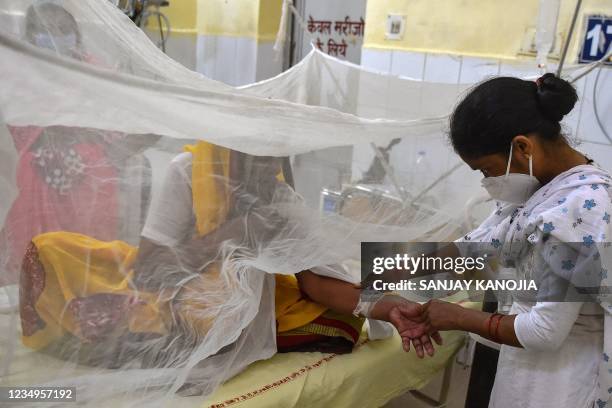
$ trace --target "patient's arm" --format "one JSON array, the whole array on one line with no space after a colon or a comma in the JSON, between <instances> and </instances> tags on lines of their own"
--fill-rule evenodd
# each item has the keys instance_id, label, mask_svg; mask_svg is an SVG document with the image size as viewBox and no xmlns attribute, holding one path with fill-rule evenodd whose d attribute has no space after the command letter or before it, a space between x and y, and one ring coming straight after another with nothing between
<instances>
[{"instance_id":1,"label":"patient's arm","mask_svg":"<svg viewBox=\"0 0 612 408\"><path fill-rule=\"evenodd\" d=\"M410 340L412 341L418 356L422 357L425 351L430 356L434 354L434 349L430 338L427 333L433 331L422 314L424 310L418 303L410 302L400 296L385 296L376 303L369 316L373 319L391 322L396 328L402 337L408 339L408 352ZM337 312L350 315L356 307L361 295L361 289L347 282L332 278L317 275L310 271L304 271L296 275L301 291L312 300ZM431 335L437 343L441 344L441 337L436 332ZM396 309L402 304L402 314Z\"/></svg>"},{"instance_id":2,"label":"patient's arm","mask_svg":"<svg viewBox=\"0 0 612 408\"><path fill-rule=\"evenodd\" d=\"M352 284L332 278L317 275L310 271L304 271L296 274L300 290L312 300L333 310L340 313L350 315L355 308L359 300L360 294L360 290Z\"/></svg>"}]
</instances>

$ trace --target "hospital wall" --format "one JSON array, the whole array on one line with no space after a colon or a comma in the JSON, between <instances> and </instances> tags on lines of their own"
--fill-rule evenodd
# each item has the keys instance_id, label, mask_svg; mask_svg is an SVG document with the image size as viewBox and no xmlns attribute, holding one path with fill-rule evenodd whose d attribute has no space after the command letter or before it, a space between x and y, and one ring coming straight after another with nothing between
<instances>
[{"instance_id":1,"label":"hospital wall","mask_svg":"<svg viewBox=\"0 0 612 408\"><path fill-rule=\"evenodd\" d=\"M534 78L540 75L534 56L524 52L525 42L531 41L536 26L539 2L534 0L494 1L468 0L437 0L433 2L426 0L378 0L367 2L365 34L361 65L382 72L430 81L449 83L474 83L494 75L508 75ZM612 145L596 122L593 106L593 94L596 71L575 83L580 98L579 103L564 122L564 132L578 144L578 148L591 156L608 170L612 170ZM608 0L584 0L568 53L567 64L575 64L584 36L585 15L612 15L612 2ZM602 69L596 91L598 111L606 129L612 129L612 92L612 68ZM557 29L557 43L548 62L547 71L554 71L557 65L560 46L567 34L576 1L561 0ZM388 14L405 15L405 29L402 40L387 40L385 34ZM400 144L395 154L403 156Z\"/></svg>"},{"instance_id":2,"label":"hospital wall","mask_svg":"<svg viewBox=\"0 0 612 408\"><path fill-rule=\"evenodd\" d=\"M271 77L281 72L283 59L272 50L280 19L282 0L171 0L169 7L162 8L162 12L169 18L172 30L167 43L167 54L188 68L202 73L208 77L236 86L247 84Z\"/></svg>"},{"instance_id":3,"label":"hospital wall","mask_svg":"<svg viewBox=\"0 0 612 408\"><path fill-rule=\"evenodd\" d=\"M492 75L538 76L540 72L536 65L534 56L524 52L525 44L533 40L540 2L535 0L495 1L469 0L369 0L366 7L366 25L361 64L374 70L431 81L453 83L474 83ZM243 85L276 75L282 68L281 58L272 50L280 17L282 0L171 0L170 7L163 10L171 19L173 30L168 47L168 53L183 64L212 78L234 85ZM564 122L566 132L571 138L582 142L580 148L604 165L612 167L612 147L596 122L593 107L593 97L595 74L591 74L576 84L580 97L579 104ZM575 64L584 33L584 16L596 14L612 15L612 2L608 0L583 0L580 14L568 54L568 63ZM566 36L575 5L575 0L561 0L557 28L556 45L549 60L548 70L555 70L561 44ZM607 129L612 128L612 115L606 114L612 107L612 94L603 91L612 85L612 69L608 68L601 72L596 94L601 118ZM388 40L385 36L387 14L406 15L405 31L402 40ZM372 152L368 151L354 176L358 177L360 172L369 164ZM398 145L392 156L405 157L402 145ZM444 152L445 157L431 157L430 162L447 159L448 152ZM418 151L414 159L419 160L424 152Z\"/></svg>"},{"instance_id":4,"label":"hospital wall","mask_svg":"<svg viewBox=\"0 0 612 408\"><path fill-rule=\"evenodd\" d=\"M282 59L273 49L280 19L282 0L197 0L197 33L196 70L211 78L236 86L247 84L271 77L280 73L282 69Z\"/></svg>"},{"instance_id":5,"label":"hospital wall","mask_svg":"<svg viewBox=\"0 0 612 408\"><path fill-rule=\"evenodd\" d=\"M192 70L196 70L197 20L197 14L198 0L171 0L169 6L160 10L168 17L171 27L171 34L166 43L166 52L172 58ZM153 23L151 29L157 29L157 25Z\"/></svg>"}]
</instances>

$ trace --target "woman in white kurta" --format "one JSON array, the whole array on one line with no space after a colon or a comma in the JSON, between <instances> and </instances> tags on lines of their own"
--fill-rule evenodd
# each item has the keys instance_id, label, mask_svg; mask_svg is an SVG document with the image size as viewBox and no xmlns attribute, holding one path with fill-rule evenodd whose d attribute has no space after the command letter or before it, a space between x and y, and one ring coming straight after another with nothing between
<instances>
[{"instance_id":1,"label":"woman in white kurta","mask_svg":"<svg viewBox=\"0 0 612 408\"><path fill-rule=\"evenodd\" d=\"M577 99L576 92L569 83L549 73L534 82L513 78L494 78L479 85L458 105L451 119L450 136L454 149L470 167L484 173L483 185L497 202L497 209L482 225L461 239L462 245L457 245L458 255L493 254L502 266L515 268L518 279L532 279L538 287L537 293L516 295L509 315L500 315L465 309L458 305L434 300L428 304L426 313L433 329L470 331L502 344L495 382L490 401L491 408L583 408L611 406L612 385L609 358L612 346L612 326L608 274L612 269L611 236L612 192L610 176L582 154L571 147L561 135L560 121L573 107Z\"/></svg>"}]
</instances>

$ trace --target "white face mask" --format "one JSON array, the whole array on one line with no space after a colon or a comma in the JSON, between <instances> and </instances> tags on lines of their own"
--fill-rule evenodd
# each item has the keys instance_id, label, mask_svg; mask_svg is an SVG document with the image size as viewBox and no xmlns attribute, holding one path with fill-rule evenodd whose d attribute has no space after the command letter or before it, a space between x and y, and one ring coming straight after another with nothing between
<instances>
[{"instance_id":1,"label":"white face mask","mask_svg":"<svg viewBox=\"0 0 612 408\"><path fill-rule=\"evenodd\" d=\"M538 179L533 176L532 165L532 156L529 156L529 175L518 173L510 173L510 168L513 148L511 144L507 168L505 175L494 177L486 177L482 179L481 183L493 199L513 204L522 204L526 202L540 186Z\"/></svg>"}]
</instances>

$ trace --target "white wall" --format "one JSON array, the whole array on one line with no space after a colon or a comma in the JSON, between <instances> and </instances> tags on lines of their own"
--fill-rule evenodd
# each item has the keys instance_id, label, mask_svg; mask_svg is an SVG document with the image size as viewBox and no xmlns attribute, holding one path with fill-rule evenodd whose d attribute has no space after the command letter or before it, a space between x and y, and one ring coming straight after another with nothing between
<instances>
[{"instance_id":1,"label":"white wall","mask_svg":"<svg viewBox=\"0 0 612 408\"><path fill-rule=\"evenodd\" d=\"M221 81L233 86L239 86L252 83L278 75L282 70L282 56L277 54L273 49L273 42L258 42L255 38L217 35L198 35L197 43L196 70L210 78Z\"/></svg>"},{"instance_id":2,"label":"white wall","mask_svg":"<svg viewBox=\"0 0 612 408\"><path fill-rule=\"evenodd\" d=\"M381 71L413 78L446 83L475 83L492 76L503 75L526 77L538 77L540 73L533 62L515 63L501 60L422 53L399 50L378 50L365 48L362 55L362 65ZM593 87L597 73L593 72L586 77L578 81L575 85L579 95L579 101L571 114L566 117L563 123L566 135L579 142L578 149L590 156L608 171L612 171L612 142L608 140L596 122L593 107ZM603 123L609 134L612 134L612 93L608 91L612 88L612 67L608 66L603 69L600 75L597 94L598 110ZM401 145L397 145L400 151L394 153L401 154ZM551 66L549 70L554 70L556 66Z\"/></svg>"}]
</instances>

